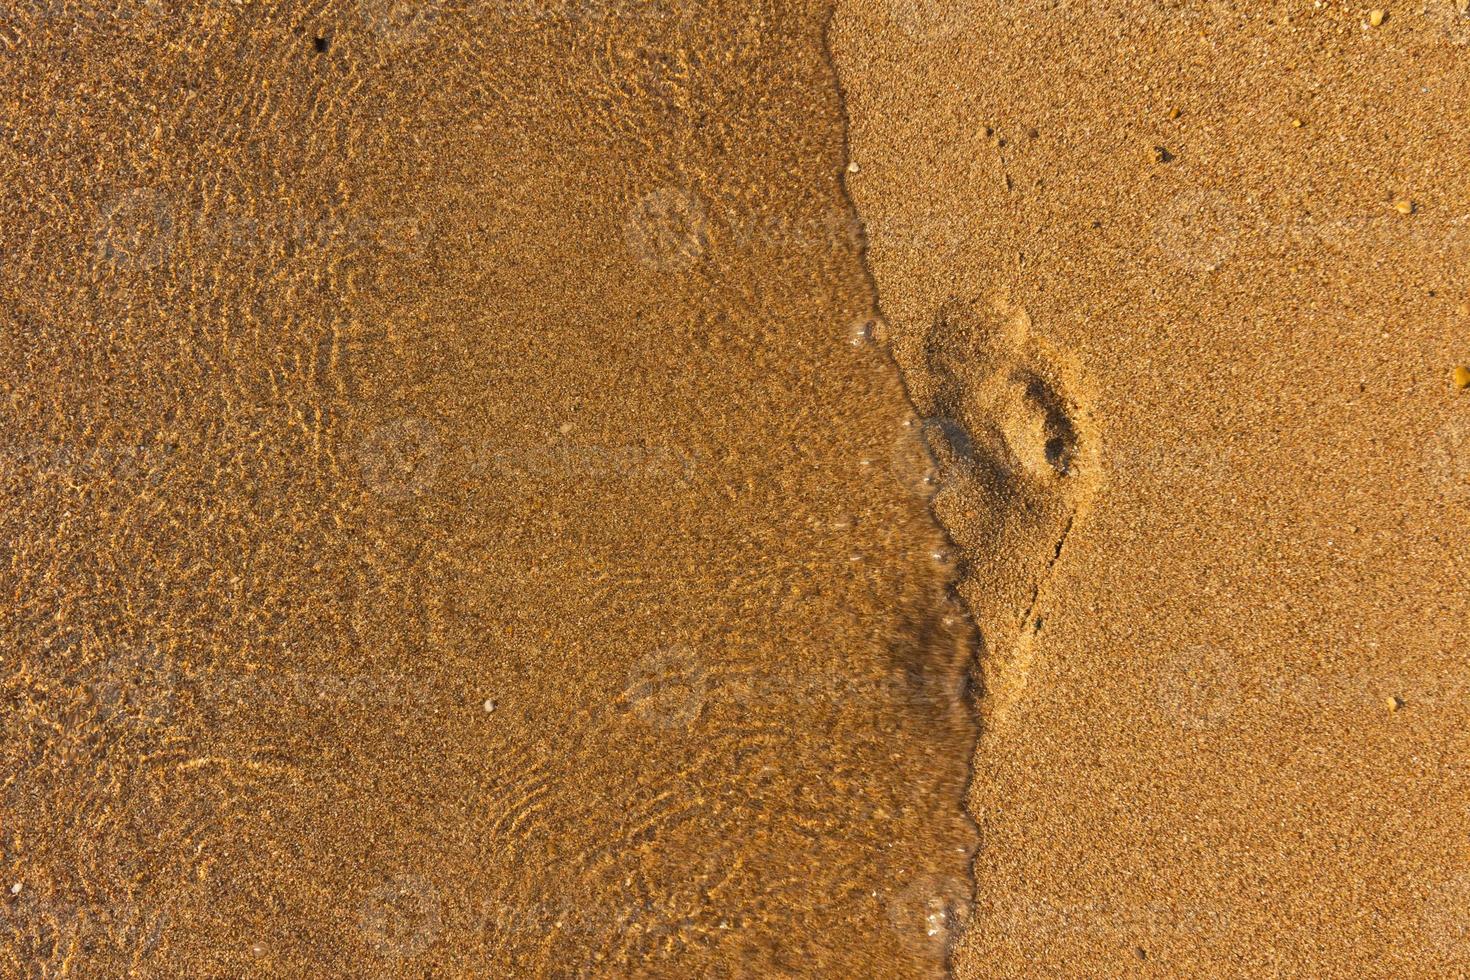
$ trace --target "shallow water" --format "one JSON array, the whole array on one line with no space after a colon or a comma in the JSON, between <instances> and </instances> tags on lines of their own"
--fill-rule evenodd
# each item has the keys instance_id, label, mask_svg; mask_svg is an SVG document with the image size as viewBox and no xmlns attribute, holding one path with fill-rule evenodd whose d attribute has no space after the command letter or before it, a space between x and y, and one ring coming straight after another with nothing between
<instances>
[{"instance_id":1,"label":"shallow water","mask_svg":"<svg viewBox=\"0 0 1470 980\"><path fill-rule=\"evenodd\" d=\"M953 911L965 901L974 830L961 807L976 730L967 695L972 630L949 602L946 546L929 512L920 437L890 358L862 329L877 309L839 177L847 163L821 4L731 3L653 7L332 4L287 15L245 5L140 5L127 16L34 11L14 29L6 170L19 175L6 223L4 298L6 701L3 867L21 889L5 902L0 961L21 974L298 976L921 976L941 974Z\"/></svg>"}]
</instances>

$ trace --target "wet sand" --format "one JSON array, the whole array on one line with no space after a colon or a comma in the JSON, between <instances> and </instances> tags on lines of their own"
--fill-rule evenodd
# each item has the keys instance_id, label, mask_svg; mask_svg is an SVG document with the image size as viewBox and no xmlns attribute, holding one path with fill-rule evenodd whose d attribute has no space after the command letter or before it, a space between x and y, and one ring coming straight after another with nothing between
<instances>
[{"instance_id":1,"label":"wet sand","mask_svg":"<svg viewBox=\"0 0 1470 980\"><path fill-rule=\"evenodd\" d=\"M6 39L5 404L6 752L3 971L34 976L629 976L928 975L943 967L948 909L966 901L975 830L961 807L977 730L967 688L975 633L947 590L954 569L921 491L923 453L897 369L871 328L876 305L842 178L847 150L821 6L728 4L555 13L535 5L141 5L110 13L31 9Z\"/></svg>"},{"instance_id":2,"label":"wet sand","mask_svg":"<svg viewBox=\"0 0 1470 980\"><path fill-rule=\"evenodd\" d=\"M1458 975L1470 964L1465 741L1467 395L1453 379L1467 352L1463 103L1470 24L1448 14L1322 6L880 2L332 2L279 9L248 3L23 4L0 23L0 164L10 189L0 227L4 753L0 806L0 972L16 976L547 977Z\"/></svg>"}]
</instances>

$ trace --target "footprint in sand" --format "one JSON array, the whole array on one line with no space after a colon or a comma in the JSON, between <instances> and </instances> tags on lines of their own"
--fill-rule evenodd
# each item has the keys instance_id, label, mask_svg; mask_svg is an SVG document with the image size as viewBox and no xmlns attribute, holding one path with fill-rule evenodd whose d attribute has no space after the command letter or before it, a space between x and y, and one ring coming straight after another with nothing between
<instances>
[{"instance_id":1,"label":"footprint in sand","mask_svg":"<svg viewBox=\"0 0 1470 980\"><path fill-rule=\"evenodd\" d=\"M1090 503L1094 483L1097 444L1077 395L1077 371L1064 355L1033 334L1029 316L1003 299L988 303L954 299L943 305L925 340L922 384L914 388L927 417L921 430L938 472L933 510L964 556L959 590L981 629L984 644L982 716L991 729L1003 725L1024 693L1049 581L1071 531Z\"/></svg>"}]
</instances>

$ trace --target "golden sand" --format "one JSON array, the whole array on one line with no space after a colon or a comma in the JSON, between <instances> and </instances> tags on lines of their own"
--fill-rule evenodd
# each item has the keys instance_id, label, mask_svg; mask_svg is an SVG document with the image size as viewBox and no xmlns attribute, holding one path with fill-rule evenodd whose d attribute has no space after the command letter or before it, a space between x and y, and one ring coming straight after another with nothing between
<instances>
[{"instance_id":1,"label":"golden sand","mask_svg":"<svg viewBox=\"0 0 1470 980\"><path fill-rule=\"evenodd\" d=\"M944 540L914 484L927 463L895 365L872 335L876 304L841 178L847 165L836 82L822 46L827 11L736 2L674 9L583 9L570 17L538 5L142 4L115 11L23 10L7 38L5 365L6 772L0 866L17 887L5 904L0 973L53 976L898 976L941 970L951 921L967 900L975 830L961 807L977 730L967 688L974 630L948 593Z\"/></svg>"},{"instance_id":2,"label":"golden sand","mask_svg":"<svg viewBox=\"0 0 1470 980\"><path fill-rule=\"evenodd\" d=\"M1465 647L1470 610L1464 534L1470 512L1470 404L1444 377L1466 357L1468 185L1451 178L1470 157L1470 136L1457 109L1470 95L1470 24L1450 2L1376 14L1345 4L908 3L842 0L833 41L862 175L850 184L871 241L869 260L899 360L925 412L956 418L988 466L958 470L935 504L972 566L960 588L985 633L985 717L969 804L980 825L975 911L954 954L957 977L1220 976L1464 976L1470 969L1470 835ZM1069 432L1057 466L1037 449Z\"/></svg>"},{"instance_id":3,"label":"golden sand","mask_svg":"<svg viewBox=\"0 0 1470 980\"><path fill-rule=\"evenodd\" d=\"M0 975L47 977L647 977L1456 976L1470 969L1465 521L1470 512L1465 221L1469 26L1452 0L1422 11L1308 4L685 0L331 0L309 5L131 0L108 6L26 0L0 19L0 168L7 190L0 233L5 735L0 795Z\"/></svg>"}]
</instances>

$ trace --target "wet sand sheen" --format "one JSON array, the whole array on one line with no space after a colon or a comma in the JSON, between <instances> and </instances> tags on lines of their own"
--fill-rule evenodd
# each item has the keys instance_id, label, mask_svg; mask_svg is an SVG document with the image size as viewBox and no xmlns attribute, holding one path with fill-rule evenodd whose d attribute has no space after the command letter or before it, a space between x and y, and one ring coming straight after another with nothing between
<instances>
[{"instance_id":1,"label":"wet sand sheen","mask_svg":"<svg viewBox=\"0 0 1470 980\"><path fill-rule=\"evenodd\" d=\"M37 17L19 26L4 98L16 111L6 165L19 180L6 225L6 593L4 869L22 888L7 900L0 954L9 969L109 976L133 967L199 975L667 976L932 975L942 971L947 907L965 899L973 831L961 807L975 730L966 697L971 631L946 598L951 569L922 488L924 451L893 364L864 334L876 307L839 177L847 162L823 5L731 2L670 13L553 15L446 4L421 14L348 3L288 15L252 8L140 9L130 18ZM89 86L100 94L84 107L51 96Z\"/></svg>"}]
</instances>

